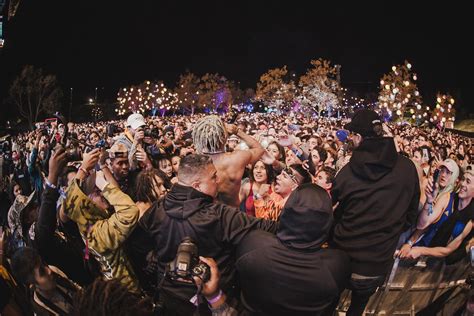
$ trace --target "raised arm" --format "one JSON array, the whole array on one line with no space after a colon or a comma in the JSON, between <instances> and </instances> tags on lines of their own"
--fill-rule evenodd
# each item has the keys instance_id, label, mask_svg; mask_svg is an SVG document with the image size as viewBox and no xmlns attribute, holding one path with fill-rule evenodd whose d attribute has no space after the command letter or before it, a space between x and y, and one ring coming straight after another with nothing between
<instances>
[{"instance_id":1,"label":"raised arm","mask_svg":"<svg viewBox=\"0 0 474 316\"><path fill-rule=\"evenodd\" d=\"M96 176L96 186L101 190L103 195L112 206L114 207L115 211L109 218L99 221L93 226L91 233L94 236L91 240L91 246L99 252L116 249L121 246L128 237L138 222L139 214L139 209L130 197L124 193L117 187L110 184L106 181L104 175L99 171Z\"/></svg>"},{"instance_id":2,"label":"raised arm","mask_svg":"<svg viewBox=\"0 0 474 316\"><path fill-rule=\"evenodd\" d=\"M251 136L246 134L241 130L239 130L237 126L233 124L226 124L226 128L229 134L234 134L236 135L247 144L249 148L248 153L250 153L246 162L245 165L249 164L253 164L261 158L264 153L264 149L258 141Z\"/></svg>"},{"instance_id":3,"label":"raised arm","mask_svg":"<svg viewBox=\"0 0 474 316\"><path fill-rule=\"evenodd\" d=\"M437 220L448 205L450 197L450 194L442 194L434 204L435 197L438 193L439 189L439 185L437 183L433 191L433 182L430 178L425 190L426 197L426 201L424 205L422 210L419 215L417 224L417 228L422 230L427 228L431 224Z\"/></svg>"},{"instance_id":4,"label":"raised arm","mask_svg":"<svg viewBox=\"0 0 474 316\"><path fill-rule=\"evenodd\" d=\"M468 236L472 229L472 221L469 221L466 225L462 233L448 244L446 247L413 247L410 252L409 255L410 258L416 259L420 256L424 256L439 257L439 258L446 257L452 253L461 246L463 240Z\"/></svg>"},{"instance_id":5,"label":"raised arm","mask_svg":"<svg viewBox=\"0 0 474 316\"><path fill-rule=\"evenodd\" d=\"M35 169L35 166L38 155L39 145L41 137L41 133L40 130L37 130L35 137L36 135L36 137L33 149L31 154L30 161L28 165L28 171L30 175L32 175Z\"/></svg>"},{"instance_id":6,"label":"raised arm","mask_svg":"<svg viewBox=\"0 0 474 316\"><path fill-rule=\"evenodd\" d=\"M41 202L37 224L35 226L35 236L36 243L41 253L42 249L46 250L54 238L54 233L57 227L56 204L59 197L59 193L57 187L59 174L66 164L66 151L62 148L56 151L52 156L49 162L49 172L47 181L45 181L46 185Z\"/></svg>"}]
</instances>

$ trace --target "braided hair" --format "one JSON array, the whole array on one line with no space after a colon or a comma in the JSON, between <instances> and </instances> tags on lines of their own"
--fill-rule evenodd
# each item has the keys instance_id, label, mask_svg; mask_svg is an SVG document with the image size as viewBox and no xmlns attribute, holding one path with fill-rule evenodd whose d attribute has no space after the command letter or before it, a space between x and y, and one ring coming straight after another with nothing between
<instances>
[{"instance_id":1,"label":"braided hair","mask_svg":"<svg viewBox=\"0 0 474 316\"><path fill-rule=\"evenodd\" d=\"M217 153L221 151L224 147L227 140L227 132L224 124L218 116L213 115L204 117L197 122L196 123L193 128L192 134L193 142L195 145L197 152L201 154L208 154Z\"/></svg>"}]
</instances>

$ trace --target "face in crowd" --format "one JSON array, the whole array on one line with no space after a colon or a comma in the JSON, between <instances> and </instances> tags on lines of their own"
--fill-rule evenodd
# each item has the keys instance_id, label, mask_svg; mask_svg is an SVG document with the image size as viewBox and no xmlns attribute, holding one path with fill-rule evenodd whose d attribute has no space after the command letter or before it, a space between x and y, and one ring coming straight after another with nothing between
<instances>
[{"instance_id":1,"label":"face in crowd","mask_svg":"<svg viewBox=\"0 0 474 316\"><path fill-rule=\"evenodd\" d=\"M289 168L287 168L281 172L277 177L275 187L275 192L285 197L289 195L298 185L297 172L293 170L295 169Z\"/></svg>"},{"instance_id":2,"label":"face in crowd","mask_svg":"<svg viewBox=\"0 0 474 316\"><path fill-rule=\"evenodd\" d=\"M315 137L311 137L311 139L310 137L307 143L308 144L308 148L310 151L314 149L314 148L318 146L318 142L316 138Z\"/></svg>"},{"instance_id":3,"label":"face in crowd","mask_svg":"<svg viewBox=\"0 0 474 316\"><path fill-rule=\"evenodd\" d=\"M332 185L328 180L328 174L323 170L322 170L318 172L317 173L315 177L313 182L321 187L326 190L330 190L332 186Z\"/></svg>"},{"instance_id":4,"label":"face in crowd","mask_svg":"<svg viewBox=\"0 0 474 316\"><path fill-rule=\"evenodd\" d=\"M181 158L180 156L173 156L171 159L172 169L175 174L178 174L178 171Z\"/></svg>"},{"instance_id":5,"label":"face in crowd","mask_svg":"<svg viewBox=\"0 0 474 316\"><path fill-rule=\"evenodd\" d=\"M315 168L319 168L323 163L321 160L319 153L317 149L313 149L311 152L311 158L313 163L315 167Z\"/></svg>"},{"instance_id":6,"label":"face in crowd","mask_svg":"<svg viewBox=\"0 0 474 316\"><path fill-rule=\"evenodd\" d=\"M116 157L118 158L111 159L112 171L115 177L120 180L124 179L128 176L129 172L130 164L128 158L129 157Z\"/></svg>"},{"instance_id":7,"label":"face in crowd","mask_svg":"<svg viewBox=\"0 0 474 316\"><path fill-rule=\"evenodd\" d=\"M417 150L416 150L413 155L413 161L415 161L420 167L422 163L422 156L421 151Z\"/></svg>"},{"instance_id":8,"label":"face in crowd","mask_svg":"<svg viewBox=\"0 0 474 316\"><path fill-rule=\"evenodd\" d=\"M449 181L453 173L443 166L441 166L439 176L439 187L441 188L445 188L449 183Z\"/></svg>"},{"instance_id":9,"label":"face in crowd","mask_svg":"<svg viewBox=\"0 0 474 316\"><path fill-rule=\"evenodd\" d=\"M472 172L466 172L463 176L463 177L460 183L459 196L459 198L464 199L473 198L474 196L474 173Z\"/></svg>"},{"instance_id":10,"label":"face in crowd","mask_svg":"<svg viewBox=\"0 0 474 316\"><path fill-rule=\"evenodd\" d=\"M327 153L327 158L324 163L324 165L329 167L333 167L335 160L335 158L334 158L332 153L330 152Z\"/></svg>"},{"instance_id":11,"label":"face in crowd","mask_svg":"<svg viewBox=\"0 0 474 316\"><path fill-rule=\"evenodd\" d=\"M231 138L227 140L227 146L229 151L233 151L237 146L238 144L238 140L234 139L235 138Z\"/></svg>"},{"instance_id":12,"label":"face in crowd","mask_svg":"<svg viewBox=\"0 0 474 316\"><path fill-rule=\"evenodd\" d=\"M165 195L167 191L165 187L164 186L164 180L160 177L157 175L155 175L153 181L153 191L157 199L159 199Z\"/></svg>"},{"instance_id":13,"label":"face in crowd","mask_svg":"<svg viewBox=\"0 0 474 316\"><path fill-rule=\"evenodd\" d=\"M287 166L294 164L296 164L301 163L295 153L290 149L289 148L286 152L286 162L285 162Z\"/></svg>"},{"instance_id":14,"label":"face in crowd","mask_svg":"<svg viewBox=\"0 0 474 316\"><path fill-rule=\"evenodd\" d=\"M22 194L22 190L20 186L21 185L15 184L13 188L13 194L16 199L16 195L17 196Z\"/></svg>"},{"instance_id":15,"label":"face in crowd","mask_svg":"<svg viewBox=\"0 0 474 316\"><path fill-rule=\"evenodd\" d=\"M172 164L170 160L166 158L159 160L159 169L165 173L168 178L171 178L173 175L173 168Z\"/></svg>"},{"instance_id":16,"label":"face in crowd","mask_svg":"<svg viewBox=\"0 0 474 316\"><path fill-rule=\"evenodd\" d=\"M92 133L91 133L89 137L89 141L92 146L94 146L99 142L100 138L98 134L94 132Z\"/></svg>"},{"instance_id":17,"label":"face in crowd","mask_svg":"<svg viewBox=\"0 0 474 316\"><path fill-rule=\"evenodd\" d=\"M268 177L265 165L264 164L262 161L258 161L254 164L253 171L253 177L257 183L267 183L268 179Z\"/></svg>"},{"instance_id":18,"label":"face in crowd","mask_svg":"<svg viewBox=\"0 0 474 316\"><path fill-rule=\"evenodd\" d=\"M267 151L276 159L274 160L280 160L281 158L280 152L279 149L276 144L271 144L267 147Z\"/></svg>"}]
</instances>

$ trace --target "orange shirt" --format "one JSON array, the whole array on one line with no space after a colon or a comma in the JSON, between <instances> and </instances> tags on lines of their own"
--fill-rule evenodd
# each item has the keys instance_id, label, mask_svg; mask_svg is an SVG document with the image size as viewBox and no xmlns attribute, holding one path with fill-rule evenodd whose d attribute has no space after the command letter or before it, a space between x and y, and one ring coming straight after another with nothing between
<instances>
[{"instance_id":1,"label":"orange shirt","mask_svg":"<svg viewBox=\"0 0 474 316\"><path fill-rule=\"evenodd\" d=\"M286 202L288 197L284 198L280 195L274 192L263 199L254 199L255 212L255 216L258 218L268 219L272 220L277 221Z\"/></svg>"}]
</instances>

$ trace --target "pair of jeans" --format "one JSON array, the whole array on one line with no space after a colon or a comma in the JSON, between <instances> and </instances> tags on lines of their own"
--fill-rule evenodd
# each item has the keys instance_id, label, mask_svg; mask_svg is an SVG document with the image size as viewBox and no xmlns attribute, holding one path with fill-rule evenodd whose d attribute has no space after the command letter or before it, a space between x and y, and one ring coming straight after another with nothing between
<instances>
[{"instance_id":1,"label":"pair of jeans","mask_svg":"<svg viewBox=\"0 0 474 316\"><path fill-rule=\"evenodd\" d=\"M376 292L377 288L381 286L385 282L386 275L374 276L366 276L352 273L349 288L352 291L351 302L350 306L346 314L347 316L351 316L362 315L369 300L372 295Z\"/></svg>"}]
</instances>

